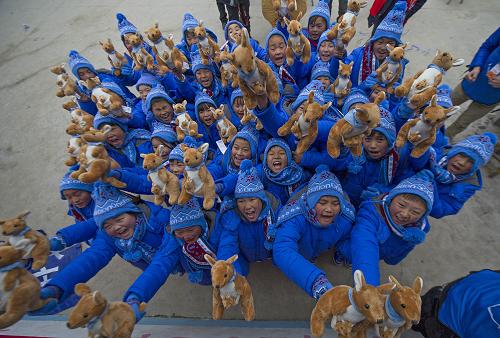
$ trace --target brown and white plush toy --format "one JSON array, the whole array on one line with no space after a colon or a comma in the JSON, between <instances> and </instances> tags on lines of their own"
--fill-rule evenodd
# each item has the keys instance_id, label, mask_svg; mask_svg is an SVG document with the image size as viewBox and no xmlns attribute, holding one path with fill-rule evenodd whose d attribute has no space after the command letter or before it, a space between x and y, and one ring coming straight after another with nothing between
<instances>
[{"instance_id":1,"label":"brown and white plush toy","mask_svg":"<svg viewBox=\"0 0 500 338\"><path fill-rule=\"evenodd\" d=\"M133 332L136 320L133 309L127 303L119 301L114 302L110 302L98 291L92 292L91 288L84 283L80 283L75 286L75 294L81 297L79 301L68 316L67 328L72 329L87 327L88 331L88 338L94 338L105 337L128 338L132 337ZM146 303L141 303L139 307L139 311L144 312L146 307Z\"/></svg>"},{"instance_id":2,"label":"brown and white plush toy","mask_svg":"<svg viewBox=\"0 0 500 338\"><path fill-rule=\"evenodd\" d=\"M390 53L384 62L377 68L376 72L378 81L382 83L386 84L387 89L387 93L392 94L394 91L393 85L399 78L403 69L402 62L404 58L404 54L407 44L399 46L395 47L387 43L386 47Z\"/></svg>"},{"instance_id":3,"label":"brown and white plush toy","mask_svg":"<svg viewBox=\"0 0 500 338\"><path fill-rule=\"evenodd\" d=\"M355 35L356 31L355 25L356 23L356 18L360 10L367 5L367 1L355 0L349 0L348 5L348 10L338 19L338 23L333 26L327 33L327 39L331 41L336 40L336 47L341 49L345 48Z\"/></svg>"},{"instance_id":4,"label":"brown and white plush toy","mask_svg":"<svg viewBox=\"0 0 500 338\"><path fill-rule=\"evenodd\" d=\"M121 74L121 70L122 66L127 64L127 60L124 55L117 51L116 50L110 39L108 38L105 42L99 41L99 43L104 51L107 53L107 58L114 70L113 74L116 76L120 76Z\"/></svg>"},{"instance_id":5,"label":"brown and white plush toy","mask_svg":"<svg viewBox=\"0 0 500 338\"><path fill-rule=\"evenodd\" d=\"M253 321L255 317L255 311L252 291L250 285L245 277L237 273L234 268L233 264L237 259L239 255L235 255L226 260L216 260L211 256L205 253L204 257L207 262L212 266L211 270L212 284L213 289L212 298L213 310L212 315L214 320L221 320L225 310L240 303L242 313L246 321Z\"/></svg>"},{"instance_id":6,"label":"brown and white plush toy","mask_svg":"<svg viewBox=\"0 0 500 338\"><path fill-rule=\"evenodd\" d=\"M243 27L241 42L228 57L230 61L237 69L240 88L243 94L245 105L250 109L254 109L257 105L257 96L261 96L265 95L275 104L279 101L280 95L276 76L268 64L257 58L251 45L249 35L247 30Z\"/></svg>"},{"instance_id":7,"label":"brown and white plush toy","mask_svg":"<svg viewBox=\"0 0 500 338\"><path fill-rule=\"evenodd\" d=\"M440 128L447 118L451 116L460 110L460 106L454 106L447 109L437 105L437 96L433 95L430 106L426 107L420 116L409 120L402 126L397 136L396 143L396 147L402 148L407 141L411 142L414 146L411 152L412 157L417 158L423 155L435 141L436 139L437 130Z\"/></svg>"},{"instance_id":8,"label":"brown and white plush toy","mask_svg":"<svg viewBox=\"0 0 500 338\"><path fill-rule=\"evenodd\" d=\"M238 74L236 67L230 63L229 50L227 44L225 48L222 52L221 50L220 56L221 66L220 65L221 81L223 87L227 87L230 81L232 89L239 86L237 73Z\"/></svg>"},{"instance_id":9,"label":"brown and white plush toy","mask_svg":"<svg viewBox=\"0 0 500 338\"><path fill-rule=\"evenodd\" d=\"M21 261L24 255L24 251L8 245L4 245L0 247L0 329L4 329L18 322L27 312L38 310L48 303L52 299L40 299L40 283L35 277L24 268L24 263Z\"/></svg>"},{"instance_id":10,"label":"brown and white plush toy","mask_svg":"<svg viewBox=\"0 0 500 338\"><path fill-rule=\"evenodd\" d=\"M277 23L280 22L281 27L285 27L284 17L289 18L296 17L300 12L305 13L307 12L307 4L306 0L262 0L261 5L262 13L265 19L269 22L272 27L276 27Z\"/></svg>"},{"instance_id":11,"label":"brown and white plush toy","mask_svg":"<svg viewBox=\"0 0 500 338\"><path fill-rule=\"evenodd\" d=\"M148 180L152 182L152 186L151 191L154 196L154 202L157 206L162 204L166 195L170 196L168 200L169 205L173 205L177 203L178 198L180 194L180 182L176 175L172 173L165 168L163 157L161 156L165 146L161 145L157 149L157 153L144 154L140 154L141 158L143 158L143 165L144 169L148 170Z\"/></svg>"},{"instance_id":12,"label":"brown and white plush toy","mask_svg":"<svg viewBox=\"0 0 500 338\"><path fill-rule=\"evenodd\" d=\"M366 284L364 276L360 270L356 270L354 274L354 288L344 285L340 285L331 289L321 296L311 314L310 324L311 332L314 337L323 337L325 322L331 319L331 327L338 333L339 337L356 337L353 333L356 329L356 325L363 325L363 321L367 321L373 325L378 324L382 324L385 317L384 308L384 303L385 297L376 287Z\"/></svg>"},{"instance_id":13,"label":"brown and white plush toy","mask_svg":"<svg viewBox=\"0 0 500 338\"><path fill-rule=\"evenodd\" d=\"M220 50L217 44L213 39L207 32L207 31L203 25L203 21L199 21L198 26L194 30L194 34L198 39L198 43L197 43L200 54L201 59L203 64L208 65L212 61L219 62Z\"/></svg>"},{"instance_id":14,"label":"brown and white plush toy","mask_svg":"<svg viewBox=\"0 0 500 338\"><path fill-rule=\"evenodd\" d=\"M42 268L46 263L50 252L50 246L48 238L40 232L32 229L26 224L26 218L30 213L30 211L25 211L13 218L0 221L0 226L2 230L2 235L9 236L8 243L15 248L23 251L23 259L33 258L32 268L35 270Z\"/></svg>"},{"instance_id":15,"label":"brown and white plush toy","mask_svg":"<svg viewBox=\"0 0 500 338\"><path fill-rule=\"evenodd\" d=\"M205 210L209 210L214 206L216 196L214 179L206 167L205 162L205 154L208 150L209 144L205 143L195 149L183 143L179 146L183 152L184 164L185 162L184 176L181 193L178 200L178 204L182 205L186 204L192 196L199 197L203 197L203 207Z\"/></svg>"},{"instance_id":16,"label":"brown and white plush toy","mask_svg":"<svg viewBox=\"0 0 500 338\"><path fill-rule=\"evenodd\" d=\"M353 62L346 64L339 60L339 69L337 78L331 86L331 91L337 99L337 103L340 107L343 103L343 99L349 94L352 87L352 83L350 77L354 63Z\"/></svg>"},{"instance_id":17,"label":"brown and white plush toy","mask_svg":"<svg viewBox=\"0 0 500 338\"><path fill-rule=\"evenodd\" d=\"M186 108L187 104L186 99L182 103L178 103L173 105L174 112L175 118L176 132L178 141L182 142L186 136L190 136L195 138L199 138L204 135L198 133L198 127L197 123L193 120L187 112Z\"/></svg>"},{"instance_id":18,"label":"brown and white plush toy","mask_svg":"<svg viewBox=\"0 0 500 338\"><path fill-rule=\"evenodd\" d=\"M175 45L172 33L165 39L159 29L159 24L156 23L145 32L148 38L153 44L152 48L157 62L160 65L168 68L161 71L165 72L171 70L175 70L182 72L183 68L185 69L190 68L186 57Z\"/></svg>"},{"instance_id":19,"label":"brown and white plush toy","mask_svg":"<svg viewBox=\"0 0 500 338\"><path fill-rule=\"evenodd\" d=\"M245 109L243 115L243 116L240 121L242 125L245 125L249 123L249 122L253 122L257 124L256 125L255 128L258 130L262 130L263 128L263 126L261 122L257 117L258 116L254 115L252 111L245 107Z\"/></svg>"},{"instance_id":20,"label":"brown and white plush toy","mask_svg":"<svg viewBox=\"0 0 500 338\"><path fill-rule=\"evenodd\" d=\"M68 142L67 151L68 155L68 159L65 161L65 165L70 167L78 163L78 159L79 157L80 151L84 143L81 139L80 136L72 136Z\"/></svg>"},{"instance_id":21,"label":"brown and white plush toy","mask_svg":"<svg viewBox=\"0 0 500 338\"><path fill-rule=\"evenodd\" d=\"M211 111L216 123L217 129L222 140L225 144L229 144L233 138L238 132L236 128L232 123L226 116L224 110L224 106L222 103L218 109L211 108Z\"/></svg>"},{"instance_id":22,"label":"brown and white plush toy","mask_svg":"<svg viewBox=\"0 0 500 338\"><path fill-rule=\"evenodd\" d=\"M431 64L424 70L419 71L413 76L407 79L399 86L395 90L396 96L401 97L406 96L409 101L409 107L415 109L419 109L431 100L432 96L436 94L437 90L437 86L441 83L443 77L450 68L459 66L464 63L464 59L456 59L448 52L442 52L438 50Z\"/></svg>"},{"instance_id":23,"label":"brown and white plush toy","mask_svg":"<svg viewBox=\"0 0 500 338\"><path fill-rule=\"evenodd\" d=\"M60 64L62 65L51 67L51 72L57 75L56 83L58 87L56 94L57 97L71 96L76 94L78 91L78 87L76 81L66 72L64 63Z\"/></svg>"},{"instance_id":24,"label":"brown and white plush toy","mask_svg":"<svg viewBox=\"0 0 500 338\"><path fill-rule=\"evenodd\" d=\"M106 116L110 114L116 117L121 118L130 118L131 116L130 112L126 111L124 108L125 103L123 98L112 90L108 88L103 87L99 78L96 75L96 77L88 79L84 81L80 81L80 83L92 92L91 97L92 101L97 104L96 105L100 114Z\"/></svg>"},{"instance_id":25,"label":"brown and white plush toy","mask_svg":"<svg viewBox=\"0 0 500 338\"><path fill-rule=\"evenodd\" d=\"M134 70L139 71L146 67L150 71L154 71L154 58L144 47L142 38L137 33L126 34L125 38L132 47L131 55L133 60L134 66Z\"/></svg>"},{"instance_id":26,"label":"brown and white plush toy","mask_svg":"<svg viewBox=\"0 0 500 338\"><path fill-rule=\"evenodd\" d=\"M310 42L305 36L302 32L302 26L300 20L302 16L302 12L300 12L295 20L290 20L286 17L283 18L285 22L289 36L287 42L286 56L287 60L287 64L291 66L294 62L294 55L300 56L302 64L308 63L311 57L311 47Z\"/></svg>"}]
</instances>

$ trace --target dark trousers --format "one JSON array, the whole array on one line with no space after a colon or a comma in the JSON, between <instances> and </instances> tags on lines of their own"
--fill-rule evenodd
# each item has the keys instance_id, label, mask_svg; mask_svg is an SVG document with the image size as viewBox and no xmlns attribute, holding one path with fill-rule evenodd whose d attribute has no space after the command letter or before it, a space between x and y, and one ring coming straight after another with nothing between
<instances>
[{"instance_id":1,"label":"dark trousers","mask_svg":"<svg viewBox=\"0 0 500 338\"><path fill-rule=\"evenodd\" d=\"M223 2L221 2L217 1L217 5L219 12L219 18L221 22L223 30L228 21L234 20L238 20L239 22L239 10L238 6L232 6Z\"/></svg>"}]
</instances>

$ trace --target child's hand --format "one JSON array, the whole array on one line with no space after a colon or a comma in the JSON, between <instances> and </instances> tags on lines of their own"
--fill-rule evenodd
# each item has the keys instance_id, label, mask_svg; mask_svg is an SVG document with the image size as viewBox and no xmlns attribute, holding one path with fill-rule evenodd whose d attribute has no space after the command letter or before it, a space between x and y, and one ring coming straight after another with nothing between
<instances>
[{"instance_id":1,"label":"child's hand","mask_svg":"<svg viewBox=\"0 0 500 338\"><path fill-rule=\"evenodd\" d=\"M66 243L65 243L63 238L59 236L54 236L49 240L50 246L50 250L53 251L60 251L66 248Z\"/></svg>"},{"instance_id":2,"label":"child's hand","mask_svg":"<svg viewBox=\"0 0 500 338\"><path fill-rule=\"evenodd\" d=\"M482 67L477 66L465 74L465 78L466 80L471 82L475 82L480 72L481 68Z\"/></svg>"},{"instance_id":3,"label":"child's hand","mask_svg":"<svg viewBox=\"0 0 500 338\"><path fill-rule=\"evenodd\" d=\"M147 313L145 312L141 312L140 309L140 302L135 294L130 294L132 295L129 295L126 301L127 303L132 309L134 313L136 319L136 323L140 321L144 316Z\"/></svg>"},{"instance_id":4,"label":"child's hand","mask_svg":"<svg viewBox=\"0 0 500 338\"><path fill-rule=\"evenodd\" d=\"M488 84L495 88L500 88L500 75L497 75L490 78L489 77Z\"/></svg>"}]
</instances>

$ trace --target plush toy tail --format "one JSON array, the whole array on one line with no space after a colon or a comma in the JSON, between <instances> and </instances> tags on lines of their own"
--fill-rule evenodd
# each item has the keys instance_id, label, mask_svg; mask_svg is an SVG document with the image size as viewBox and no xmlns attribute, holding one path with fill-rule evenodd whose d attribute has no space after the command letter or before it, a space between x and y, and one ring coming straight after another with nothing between
<instances>
[{"instance_id":1,"label":"plush toy tail","mask_svg":"<svg viewBox=\"0 0 500 338\"><path fill-rule=\"evenodd\" d=\"M21 320L24 314L22 311L17 312L7 311L7 312L1 315L0 318L0 329L4 329L11 326L20 320Z\"/></svg>"},{"instance_id":2,"label":"plush toy tail","mask_svg":"<svg viewBox=\"0 0 500 338\"><path fill-rule=\"evenodd\" d=\"M328 319L324 312L318 308L319 301L318 303L313 310L311 314L310 325L311 334L315 337L322 337L324 333L324 331L325 321Z\"/></svg>"},{"instance_id":3,"label":"plush toy tail","mask_svg":"<svg viewBox=\"0 0 500 338\"><path fill-rule=\"evenodd\" d=\"M145 312L147 305L145 302L141 302L139 306L140 313L141 312Z\"/></svg>"}]
</instances>

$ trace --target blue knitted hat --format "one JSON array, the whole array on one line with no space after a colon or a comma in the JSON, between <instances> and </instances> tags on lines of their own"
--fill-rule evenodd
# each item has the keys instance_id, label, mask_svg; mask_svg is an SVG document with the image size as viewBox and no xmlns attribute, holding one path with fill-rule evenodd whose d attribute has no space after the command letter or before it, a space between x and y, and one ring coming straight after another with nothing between
<instances>
[{"instance_id":1,"label":"blue knitted hat","mask_svg":"<svg viewBox=\"0 0 500 338\"><path fill-rule=\"evenodd\" d=\"M176 143L177 141L177 136L176 132L172 129L172 127L163 123L161 123L157 121L153 121L152 125L152 129L151 138L156 137L161 139L168 143Z\"/></svg>"},{"instance_id":2,"label":"blue knitted hat","mask_svg":"<svg viewBox=\"0 0 500 338\"><path fill-rule=\"evenodd\" d=\"M97 113L94 118L93 125L94 129L100 129L103 125L107 124L112 125L116 125L120 127L123 131L127 132L128 130L128 119L122 118L118 118L111 115L104 116L99 113Z\"/></svg>"},{"instance_id":3,"label":"blue knitted hat","mask_svg":"<svg viewBox=\"0 0 500 338\"><path fill-rule=\"evenodd\" d=\"M316 80L317 78L321 76L328 77L333 84L334 80L329 70L329 62L324 62L320 60L316 62L311 71L311 81Z\"/></svg>"},{"instance_id":4,"label":"blue knitted hat","mask_svg":"<svg viewBox=\"0 0 500 338\"><path fill-rule=\"evenodd\" d=\"M319 49L322 43L326 41L332 42L335 46L335 42L333 41L328 40L327 36L328 30L328 28L326 31L322 33L318 41L318 45L317 45L318 47L317 48L319 53Z\"/></svg>"},{"instance_id":5,"label":"blue knitted hat","mask_svg":"<svg viewBox=\"0 0 500 338\"><path fill-rule=\"evenodd\" d=\"M66 190L71 190L69 189L77 190L86 191L90 193L94 190L94 183L90 184L81 182L80 180L70 178L71 171L67 173L66 173L61 180L59 186L60 193L61 195L61 199L66 200L63 193Z\"/></svg>"},{"instance_id":6,"label":"blue knitted hat","mask_svg":"<svg viewBox=\"0 0 500 338\"><path fill-rule=\"evenodd\" d=\"M185 34L187 30L193 29L198 26L198 22L191 13L185 13L183 19L182 28L183 38L185 38Z\"/></svg>"},{"instance_id":7,"label":"blue knitted hat","mask_svg":"<svg viewBox=\"0 0 500 338\"><path fill-rule=\"evenodd\" d=\"M94 220L100 229L103 225L108 219L116 217L124 213L141 213L141 210L134 204L130 198L123 194L116 188L106 183L99 182L95 184L94 190L92 193L92 197L95 203L94 214Z\"/></svg>"},{"instance_id":8,"label":"blue knitted hat","mask_svg":"<svg viewBox=\"0 0 500 338\"><path fill-rule=\"evenodd\" d=\"M268 52L269 46L269 41L272 36L277 35L282 37L286 45L287 41L287 39L283 33L277 29L275 28L273 28L268 34L266 37L265 42L265 46L266 52Z\"/></svg>"},{"instance_id":9,"label":"blue knitted hat","mask_svg":"<svg viewBox=\"0 0 500 338\"><path fill-rule=\"evenodd\" d=\"M436 96L437 94L437 101L436 103L440 106L444 108L449 108L453 106L453 104L451 98L451 94L452 90L450 86L446 84L441 84L441 85L437 87L437 91Z\"/></svg>"},{"instance_id":10,"label":"blue knitted hat","mask_svg":"<svg viewBox=\"0 0 500 338\"><path fill-rule=\"evenodd\" d=\"M372 130L382 133L385 137L389 145L388 149L392 149L396 138L396 128L394 119L392 115L389 111L384 108L380 107L380 121L378 126Z\"/></svg>"},{"instance_id":11,"label":"blue knitted hat","mask_svg":"<svg viewBox=\"0 0 500 338\"><path fill-rule=\"evenodd\" d=\"M306 200L308 208L313 209L322 196L333 196L338 198L340 203L342 212L346 215L352 215L352 207L349 202L346 201L341 185L338 179L334 174L330 172L327 165L321 164L316 168L316 172L309 181L306 193Z\"/></svg>"},{"instance_id":12,"label":"blue knitted hat","mask_svg":"<svg viewBox=\"0 0 500 338\"><path fill-rule=\"evenodd\" d=\"M193 226L201 226L203 234L208 228L204 215L196 198L191 198L186 204L182 205L177 204L172 207L170 217L170 233L174 235L174 231L185 228Z\"/></svg>"},{"instance_id":13,"label":"blue knitted hat","mask_svg":"<svg viewBox=\"0 0 500 338\"><path fill-rule=\"evenodd\" d=\"M140 77L135 86L136 89L139 90L139 86L144 85L146 85L152 88L154 88L158 83L159 85L159 80L153 75L147 72L143 72Z\"/></svg>"},{"instance_id":14,"label":"blue knitted hat","mask_svg":"<svg viewBox=\"0 0 500 338\"><path fill-rule=\"evenodd\" d=\"M148 94L146 98L145 106L149 112L151 109L151 103L153 99L157 98L161 98L165 100L170 104L172 105L175 103L171 97L165 92L164 88L161 84L157 84Z\"/></svg>"},{"instance_id":15,"label":"blue knitted hat","mask_svg":"<svg viewBox=\"0 0 500 338\"><path fill-rule=\"evenodd\" d=\"M126 102L128 101L128 98L120 87L119 85L114 82L113 82L107 81L109 82L102 82L101 85L104 88L108 89L112 91L118 95Z\"/></svg>"},{"instance_id":16,"label":"blue knitted hat","mask_svg":"<svg viewBox=\"0 0 500 338\"><path fill-rule=\"evenodd\" d=\"M134 25L130 22L128 20L122 13L117 13L116 16L117 21L118 29L120 33L120 36L124 36L125 34L132 33L138 33L138 31L135 25Z\"/></svg>"},{"instance_id":17,"label":"blue knitted hat","mask_svg":"<svg viewBox=\"0 0 500 338\"><path fill-rule=\"evenodd\" d=\"M342 108L342 114L345 115L351 110L351 106L357 103L370 103L369 99L362 90L358 89L354 88L356 89L351 90L350 94L348 95L344 101Z\"/></svg>"},{"instance_id":18,"label":"blue knitted hat","mask_svg":"<svg viewBox=\"0 0 500 338\"><path fill-rule=\"evenodd\" d=\"M402 44L401 37L403 30L403 25L405 18L406 14L407 2L406 0L398 0L394 6L379 25L370 40L372 42L382 38L387 38L395 40L398 45Z\"/></svg>"},{"instance_id":19,"label":"blue knitted hat","mask_svg":"<svg viewBox=\"0 0 500 338\"><path fill-rule=\"evenodd\" d=\"M211 64L205 65L202 61L201 57L198 50L196 49L191 52L191 57L192 63L191 68L194 75L198 70L205 69L211 71L213 75L214 73L213 68Z\"/></svg>"},{"instance_id":20,"label":"blue knitted hat","mask_svg":"<svg viewBox=\"0 0 500 338\"><path fill-rule=\"evenodd\" d=\"M453 157L460 153L464 154L469 157L475 162L471 171L474 172L487 163L490 159L493 153L495 144L497 143L497 138L495 134L488 132L486 132L480 135L473 135L466 138L453 145L447 154L448 159Z\"/></svg>"},{"instance_id":21,"label":"blue knitted hat","mask_svg":"<svg viewBox=\"0 0 500 338\"><path fill-rule=\"evenodd\" d=\"M233 107L234 102L237 97L243 97L243 94L239 88L238 88L234 90L233 90L231 94L230 101L231 107Z\"/></svg>"},{"instance_id":22,"label":"blue knitted hat","mask_svg":"<svg viewBox=\"0 0 500 338\"><path fill-rule=\"evenodd\" d=\"M256 170L252 165L251 161L245 158L241 163L237 181L234 193L234 197L237 199L242 198L258 198L264 201L265 199L265 194L264 187L260 179Z\"/></svg>"},{"instance_id":23,"label":"blue knitted hat","mask_svg":"<svg viewBox=\"0 0 500 338\"><path fill-rule=\"evenodd\" d=\"M183 153L180 147L180 143L179 145L175 146L170 153L168 159L170 161L176 160L182 162L183 162Z\"/></svg>"},{"instance_id":24,"label":"blue knitted hat","mask_svg":"<svg viewBox=\"0 0 500 338\"><path fill-rule=\"evenodd\" d=\"M434 190L433 183L434 177L431 171L425 169L413 176L402 181L395 187L389 192L386 198L386 204L389 205L393 198L398 195L403 194L411 194L415 195L419 197L425 202L426 206L426 212L423 217L427 216L430 212L432 210L434 198Z\"/></svg>"},{"instance_id":25,"label":"blue knitted hat","mask_svg":"<svg viewBox=\"0 0 500 338\"><path fill-rule=\"evenodd\" d=\"M323 86L321 82L318 80L313 80L301 91L297 98L291 106L293 112L294 111L295 112L298 107L305 101L308 100L309 93L314 90L314 101L322 105L324 104L323 90Z\"/></svg>"},{"instance_id":26,"label":"blue knitted hat","mask_svg":"<svg viewBox=\"0 0 500 338\"><path fill-rule=\"evenodd\" d=\"M93 65L86 58L81 55L75 50L71 50L68 55L68 63L70 67L72 72L77 79L79 79L78 72L79 69L83 68L87 68L95 74L97 75L97 73Z\"/></svg>"},{"instance_id":27,"label":"blue knitted hat","mask_svg":"<svg viewBox=\"0 0 500 338\"><path fill-rule=\"evenodd\" d=\"M327 30L330 26L330 9L327 1L325 0L319 0L317 4L311 12L308 21L308 25L311 19L311 18L315 16L319 16L325 19L326 20L326 24Z\"/></svg>"},{"instance_id":28,"label":"blue knitted hat","mask_svg":"<svg viewBox=\"0 0 500 338\"><path fill-rule=\"evenodd\" d=\"M199 105L203 104L201 103L206 103L212 105L215 109L216 105L212 98L205 93L203 92L199 92L196 94L195 101L195 108L196 116L198 116L199 112Z\"/></svg>"},{"instance_id":29,"label":"blue knitted hat","mask_svg":"<svg viewBox=\"0 0 500 338\"><path fill-rule=\"evenodd\" d=\"M228 21L224 28L224 36L226 41L229 41L229 34L228 32L229 26L233 24L236 24L241 28L245 27L244 26L240 21L236 20L232 20Z\"/></svg>"},{"instance_id":30,"label":"blue knitted hat","mask_svg":"<svg viewBox=\"0 0 500 338\"><path fill-rule=\"evenodd\" d=\"M251 157L255 165L258 155L258 151L259 137L258 132L252 124L247 124L236 134L229 145L228 149L232 149L235 140L238 138L246 140L249 144L251 149Z\"/></svg>"}]
</instances>

